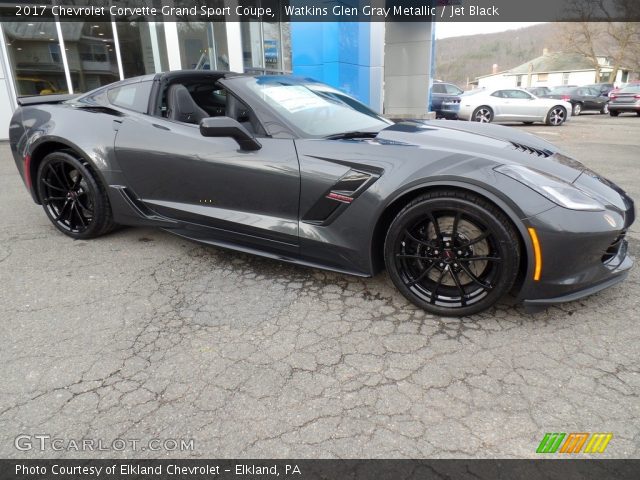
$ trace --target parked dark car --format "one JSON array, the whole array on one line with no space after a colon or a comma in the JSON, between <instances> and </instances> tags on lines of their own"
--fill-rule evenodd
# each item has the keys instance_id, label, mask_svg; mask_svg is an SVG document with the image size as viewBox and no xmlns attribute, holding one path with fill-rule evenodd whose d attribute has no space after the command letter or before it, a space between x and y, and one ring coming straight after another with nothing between
<instances>
[{"instance_id":1,"label":"parked dark car","mask_svg":"<svg viewBox=\"0 0 640 480\"><path fill-rule=\"evenodd\" d=\"M545 86L541 87L532 87L526 88L526 90L536 96L541 97L547 95L552 91L549 87L543 87Z\"/></svg>"},{"instance_id":2,"label":"parked dark car","mask_svg":"<svg viewBox=\"0 0 640 480\"><path fill-rule=\"evenodd\" d=\"M155 226L197 242L369 278L385 267L399 291L418 306L438 315L468 315L487 309L509 293L529 307L575 300L623 281L633 264L624 238L634 219L634 203L621 188L596 174L546 140L509 127L472 122L421 121L393 123L330 86L305 78L186 70L127 79L78 96L68 95L22 98L9 126L10 145L17 168L33 200L41 206L55 228L73 239L88 239L108 233L115 225Z\"/></svg>"},{"instance_id":3,"label":"parked dark car","mask_svg":"<svg viewBox=\"0 0 640 480\"><path fill-rule=\"evenodd\" d=\"M610 116L617 116L621 113L629 112L630 113L636 112L635 113L640 116L640 84L636 84L621 89L610 96L609 110Z\"/></svg>"},{"instance_id":4,"label":"parked dark car","mask_svg":"<svg viewBox=\"0 0 640 480\"><path fill-rule=\"evenodd\" d=\"M432 87L431 101L432 103L432 110L436 112L436 118L457 119L461 98L459 96L465 92L454 84L439 82L435 82Z\"/></svg>"},{"instance_id":5,"label":"parked dark car","mask_svg":"<svg viewBox=\"0 0 640 480\"><path fill-rule=\"evenodd\" d=\"M584 87L591 88L595 89L599 91L601 96L608 96L608 93L614 89L614 84L612 83L594 83L592 84L584 85Z\"/></svg>"},{"instance_id":6,"label":"parked dark car","mask_svg":"<svg viewBox=\"0 0 640 480\"><path fill-rule=\"evenodd\" d=\"M561 99L571 103L573 109L572 113L575 117L585 111L597 111L604 114L608 113L608 106L609 98L606 96L601 96L599 91L593 88L585 87L556 87L548 94L543 96L547 98Z\"/></svg>"}]
</instances>

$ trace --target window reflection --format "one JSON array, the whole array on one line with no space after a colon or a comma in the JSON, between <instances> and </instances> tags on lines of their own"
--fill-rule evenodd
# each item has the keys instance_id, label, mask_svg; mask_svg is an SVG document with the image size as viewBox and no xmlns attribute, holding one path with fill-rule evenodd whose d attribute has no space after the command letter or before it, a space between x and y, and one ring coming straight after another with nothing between
<instances>
[{"instance_id":1,"label":"window reflection","mask_svg":"<svg viewBox=\"0 0 640 480\"><path fill-rule=\"evenodd\" d=\"M112 31L111 22L89 22L61 22L61 26L69 68L73 85L74 93L86 92L99 87L116 81L120 79Z\"/></svg>"},{"instance_id":2,"label":"window reflection","mask_svg":"<svg viewBox=\"0 0 640 480\"><path fill-rule=\"evenodd\" d=\"M168 70L168 62L164 27L163 23L135 22L121 22L116 23L121 55L124 77L128 78Z\"/></svg>"},{"instance_id":3,"label":"window reflection","mask_svg":"<svg viewBox=\"0 0 640 480\"><path fill-rule=\"evenodd\" d=\"M15 76L17 96L40 95L64 93L68 91L56 28L54 22L3 22L3 30L10 64Z\"/></svg>"},{"instance_id":4,"label":"window reflection","mask_svg":"<svg viewBox=\"0 0 640 480\"><path fill-rule=\"evenodd\" d=\"M229 71L229 63L225 24L216 22L182 22L177 24L179 42L181 51L181 65L183 69L221 70L225 71Z\"/></svg>"},{"instance_id":5,"label":"window reflection","mask_svg":"<svg viewBox=\"0 0 640 480\"><path fill-rule=\"evenodd\" d=\"M249 73L268 74L287 73L291 71L290 36L290 24L273 22L243 22L241 26L243 53L244 70Z\"/></svg>"}]
</instances>

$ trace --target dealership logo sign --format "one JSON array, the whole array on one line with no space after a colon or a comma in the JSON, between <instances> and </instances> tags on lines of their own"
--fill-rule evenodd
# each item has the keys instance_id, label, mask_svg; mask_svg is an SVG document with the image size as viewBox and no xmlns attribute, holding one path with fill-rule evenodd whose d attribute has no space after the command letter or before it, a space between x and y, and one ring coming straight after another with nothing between
<instances>
[{"instance_id":1,"label":"dealership logo sign","mask_svg":"<svg viewBox=\"0 0 640 480\"><path fill-rule=\"evenodd\" d=\"M568 433L546 433L544 437L537 448L536 453L556 453L575 454L580 453L584 446L583 453L604 453L613 435L612 433Z\"/></svg>"}]
</instances>

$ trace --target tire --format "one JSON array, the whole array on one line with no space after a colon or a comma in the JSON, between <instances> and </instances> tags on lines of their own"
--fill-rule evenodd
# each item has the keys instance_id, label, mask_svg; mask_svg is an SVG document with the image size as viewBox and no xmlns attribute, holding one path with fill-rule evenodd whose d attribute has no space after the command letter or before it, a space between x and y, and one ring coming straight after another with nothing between
<instances>
[{"instance_id":1,"label":"tire","mask_svg":"<svg viewBox=\"0 0 640 480\"><path fill-rule=\"evenodd\" d=\"M609 113L609 108L608 103L605 103L602 108L600 112L601 114L605 114L605 115Z\"/></svg>"},{"instance_id":2,"label":"tire","mask_svg":"<svg viewBox=\"0 0 640 480\"><path fill-rule=\"evenodd\" d=\"M518 273L520 258L520 243L514 228L504 213L495 206L477 195L453 190L431 192L420 196L402 209L391 224L386 236L384 248L385 265L392 281L401 293L414 304L431 313L446 316L463 316L477 313L489 308L511 289Z\"/></svg>"},{"instance_id":3,"label":"tire","mask_svg":"<svg viewBox=\"0 0 640 480\"><path fill-rule=\"evenodd\" d=\"M86 239L98 237L112 230L114 226L110 204L105 189L87 161L68 151L59 151L48 154L39 165L37 176L37 184L38 194L46 214L55 227L63 233L74 239Z\"/></svg>"},{"instance_id":4,"label":"tire","mask_svg":"<svg viewBox=\"0 0 640 480\"><path fill-rule=\"evenodd\" d=\"M638 111L636 112L637 116L640 116L640 111Z\"/></svg>"},{"instance_id":5,"label":"tire","mask_svg":"<svg viewBox=\"0 0 640 480\"><path fill-rule=\"evenodd\" d=\"M493 112L491 108L487 106L480 106L473 111L472 117L472 121L484 123L490 123L493 119Z\"/></svg>"},{"instance_id":6,"label":"tire","mask_svg":"<svg viewBox=\"0 0 640 480\"><path fill-rule=\"evenodd\" d=\"M545 124L552 126L560 126L566 121L567 113L566 109L563 107L558 105L551 108L548 113L545 120Z\"/></svg>"},{"instance_id":7,"label":"tire","mask_svg":"<svg viewBox=\"0 0 640 480\"><path fill-rule=\"evenodd\" d=\"M581 103L577 103L573 105L572 110L572 115L574 116L578 116L581 114L582 110L582 105Z\"/></svg>"},{"instance_id":8,"label":"tire","mask_svg":"<svg viewBox=\"0 0 640 480\"><path fill-rule=\"evenodd\" d=\"M618 116L620 112L619 111L615 111L609 110L609 115L613 117L617 117ZM637 113L640 115L640 112Z\"/></svg>"}]
</instances>

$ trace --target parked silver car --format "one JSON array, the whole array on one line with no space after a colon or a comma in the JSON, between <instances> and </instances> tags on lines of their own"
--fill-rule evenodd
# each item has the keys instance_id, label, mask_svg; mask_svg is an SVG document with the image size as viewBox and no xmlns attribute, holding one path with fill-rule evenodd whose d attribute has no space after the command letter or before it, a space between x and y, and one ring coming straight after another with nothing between
<instances>
[{"instance_id":1,"label":"parked silver car","mask_svg":"<svg viewBox=\"0 0 640 480\"><path fill-rule=\"evenodd\" d=\"M617 116L621 113L625 113L626 112L631 113L635 112L640 117L640 84L636 84L625 87L610 95L609 112L611 116Z\"/></svg>"},{"instance_id":2,"label":"parked silver car","mask_svg":"<svg viewBox=\"0 0 640 480\"><path fill-rule=\"evenodd\" d=\"M561 125L570 118L572 110L571 104L563 100L540 98L520 88L504 88L473 91L461 96L461 104L458 116L461 119L486 123L491 122L522 122L527 124L537 122L541 122L554 126Z\"/></svg>"}]
</instances>

